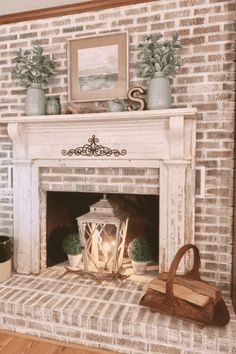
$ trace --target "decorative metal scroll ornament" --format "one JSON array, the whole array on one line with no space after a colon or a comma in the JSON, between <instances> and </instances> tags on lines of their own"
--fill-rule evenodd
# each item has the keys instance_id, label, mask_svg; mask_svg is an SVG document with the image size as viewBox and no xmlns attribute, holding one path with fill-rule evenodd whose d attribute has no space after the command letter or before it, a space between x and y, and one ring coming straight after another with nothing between
<instances>
[{"instance_id":1,"label":"decorative metal scroll ornament","mask_svg":"<svg viewBox=\"0 0 236 354\"><path fill-rule=\"evenodd\" d=\"M126 155L127 152L124 148L120 151L116 149L112 149L108 147L105 147L101 145L98 145L99 139L94 136L93 134L92 138L88 139L89 144L85 144L84 146L75 148L76 149L63 150L62 149L61 154L65 156L66 155L71 156L75 155L78 156L82 155L83 156L93 156L97 157L102 156L109 156L113 155L116 157L122 156Z\"/></svg>"}]
</instances>

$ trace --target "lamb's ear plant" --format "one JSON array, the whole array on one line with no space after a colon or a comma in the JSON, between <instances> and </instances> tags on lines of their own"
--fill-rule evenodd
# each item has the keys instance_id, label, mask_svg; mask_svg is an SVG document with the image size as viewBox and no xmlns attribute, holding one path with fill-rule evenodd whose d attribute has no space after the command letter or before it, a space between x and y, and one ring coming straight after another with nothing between
<instances>
[{"instance_id":1,"label":"lamb's ear plant","mask_svg":"<svg viewBox=\"0 0 236 354\"><path fill-rule=\"evenodd\" d=\"M181 66L181 59L177 49L181 48L178 39L178 34L174 34L172 37L172 40L167 40L163 42L160 42L161 38L163 37L162 34L158 34L154 35L148 35L144 37L144 42L138 45L140 61L139 66L138 75L145 78L153 78L156 72L162 72L167 77L174 77L177 69Z\"/></svg>"},{"instance_id":2,"label":"lamb's ear plant","mask_svg":"<svg viewBox=\"0 0 236 354\"><path fill-rule=\"evenodd\" d=\"M14 79L19 81L20 85L26 88L30 87L33 84L37 84L43 87L47 86L50 78L56 74L55 65L56 67L54 56L47 54L48 55L43 54L43 48L40 46L34 46L32 51L19 49L16 53L16 57L14 58L15 62L15 66L12 71L13 80Z\"/></svg>"}]
</instances>

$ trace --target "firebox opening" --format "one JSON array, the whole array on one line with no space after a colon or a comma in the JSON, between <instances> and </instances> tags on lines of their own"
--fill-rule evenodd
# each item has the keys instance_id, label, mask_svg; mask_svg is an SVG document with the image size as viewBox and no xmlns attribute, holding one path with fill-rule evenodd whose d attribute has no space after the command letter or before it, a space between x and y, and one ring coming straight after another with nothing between
<instances>
[{"instance_id":1,"label":"firebox opening","mask_svg":"<svg viewBox=\"0 0 236 354\"><path fill-rule=\"evenodd\" d=\"M47 232L47 267L58 264L67 260L67 256L62 249L62 244L65 236L72 232L77 232L78 228L76 218L88 212L91 205L100 200L104 195L97 193L65 192L47 192L47 216L46 220ZM129 214L129 221L125 247L124 257L127 257L127 246L132 239L138 237L147 237L150 241L153 251L154 262L158 262L159 246L159 195L117 194L107 194L108 199L118 204L120 209Z\"/></svg>"}]
</instances>

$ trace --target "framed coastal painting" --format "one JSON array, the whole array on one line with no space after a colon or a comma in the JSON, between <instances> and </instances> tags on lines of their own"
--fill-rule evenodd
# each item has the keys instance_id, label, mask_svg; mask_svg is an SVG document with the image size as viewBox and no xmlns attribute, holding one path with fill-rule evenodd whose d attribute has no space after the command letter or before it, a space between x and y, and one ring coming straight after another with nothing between
<instances>
[{"instance_id":1,"label":"framed coastal painting","mask_svg":"<svg viewBox=\"0 0 236 354\"><path fill-rule=\"evenodd\" d=\"M126 98L128 89L128 32L119 32L96 36L77 38L68 40L68 93L70 102L81 102L103 100L108 100L116 98Z\"/></svg>"}]
</instances>

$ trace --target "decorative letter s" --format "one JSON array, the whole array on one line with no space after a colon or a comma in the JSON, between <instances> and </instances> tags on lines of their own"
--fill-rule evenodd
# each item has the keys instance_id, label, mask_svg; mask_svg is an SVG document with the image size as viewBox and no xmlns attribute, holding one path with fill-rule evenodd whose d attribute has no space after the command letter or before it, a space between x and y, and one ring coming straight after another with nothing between
<instances>
[{"instance_id":1,"label":"decorative letter s","mask_svg":"<svg viewBox=\"0 0 236 354\"><path fill-rule=\"evenodd\" d=\"M139 110L144 110L146 106L146 104L145 99L141 97L138 97L134 94L144 94L145 92L145 90L140 86L141 87L137 86L129 89L127 95L129 100L133 102L136 102L140 104L140 107L136 108L134 108L131 106L129 106L127 107L128 111Z\"/></svg>"}]
</instances>

